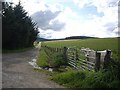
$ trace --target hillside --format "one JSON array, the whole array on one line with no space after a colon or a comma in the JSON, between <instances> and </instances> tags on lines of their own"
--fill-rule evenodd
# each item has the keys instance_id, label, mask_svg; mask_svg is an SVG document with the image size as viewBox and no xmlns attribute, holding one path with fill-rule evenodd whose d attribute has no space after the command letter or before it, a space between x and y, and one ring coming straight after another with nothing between
<instances>
[{"instance_id":1,"label":"hillside","mask_svg":"<svg viewBox=\"0 0 120 90\"><path fill-rule=\"evenodd\" d=\"M37 40L35 40L39 42L40 41L51 41L48 39L37 37Z\"/></svg>"},{"instance_id":2,"label":"hillside","mask_svg":"<svg viewBox=\"0 0 120 90\"><path fill-rule=\"evenodd\" d=\"M96 37L83 36L71 36L69 37L64 38L67 39L83 39L94 38L98 38Z\"/></svg>"},{"instance_id":3,"label":"hillside","mask_svg":"<svg viewBox=\"0 0 120 90\"><path fill-rule=\"evenodd\" d=\"M69 37L57 39L47 39L38 37L36 41L52 41L59 40L63 40L76 39L85 39L96 38L98 37L94 37L84 36L71 36Z\"/></svg>"}]
</instances>

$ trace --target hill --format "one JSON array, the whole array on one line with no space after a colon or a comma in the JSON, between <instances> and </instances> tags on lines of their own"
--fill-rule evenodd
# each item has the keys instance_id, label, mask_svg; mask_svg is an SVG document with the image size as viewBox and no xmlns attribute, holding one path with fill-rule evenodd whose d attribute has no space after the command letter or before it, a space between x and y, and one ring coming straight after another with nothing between
<instances>
[{"instance_id":1,"label":"hill","mask_svg":"<svg viewBox=\"0 0 120 90\"><path fill-rule=\"evenodd\" d=\"M69 37L64 38L67 39L83 39L94 38L98 38L96 37L83 36L71 36Z\"/></svg>"},{"instance_id":2,"label":"hill","mask_svg":"<svg viewBox=\"0 0 120 90\"><path fill-rule=\"evenodd\" d=\"M63 40L76 39L87 39L92 38L96 38L98 37L94 37L84 36L71 36L69 37L57 39L47 39L38 37L36 41L52 41L59 40Z\"/></svg>"},{"instance_id":3,"label":"hill","mask_svg":"<svg viewBox=\"0 0 120 90\"><path fill-rule=\"evenodd\" d=\"M48 39L37 37L37 40L35 40L39 42L40 41L51 41Z\"/></svg>"}]
</instances>

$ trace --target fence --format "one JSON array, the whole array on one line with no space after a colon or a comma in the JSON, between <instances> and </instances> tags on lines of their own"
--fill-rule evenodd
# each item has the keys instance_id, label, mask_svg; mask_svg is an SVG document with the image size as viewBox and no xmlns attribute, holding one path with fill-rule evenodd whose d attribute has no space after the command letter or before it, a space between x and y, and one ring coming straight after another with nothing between
<instances>
[{"instance_id":1,"label":"fence","mask_svg":"<svg viewBox=\"0 0 120 90\"><path fill-rule=\"evenodd\" d=\"M109 62L111 58L111 51L109 50L99 51L95 51L88 48L80 48L82 49L76 48L68 48L67 51L66 55L67 55L68 64L72 66L77 69L88 70L95 71L93 70L97 71L101 68L107 68Z\"/></svg>"},{"instance_id":2,"label":"fence","mask_svg":"<svg viewBox=\"0 0 120 90\"><path fill-rule=\"evenodd\" d=\"M52 52L58 52L58 53L60 52L64 54L64 60L68 60L67 61L68 64L76 69L87 70L92 71L96 70L94 71L99 71L100 68L107 68L109 62L111 58L111 51L109 50L99 51L95 51L88 48L78 48L72 47L66 48L68 47L60 48L53 48L45 46L43 47L51 51ZM50 54L46 52L48 55Z\"/></svg>"},{"instance_id":3,"label":"fence","mask_svg":"<svg viewBox=\"0 0 120 90\"><path fill-rule=\"evenodd\" d=\"M56 68L56 69L60 67L62 65L66 65L67 63L67 59L64 57L66 57L64 48L53 48L46 46L42 46L42 51L43 49L46 54L46 59L47 67Z\"/></svg>"}]
</instances>

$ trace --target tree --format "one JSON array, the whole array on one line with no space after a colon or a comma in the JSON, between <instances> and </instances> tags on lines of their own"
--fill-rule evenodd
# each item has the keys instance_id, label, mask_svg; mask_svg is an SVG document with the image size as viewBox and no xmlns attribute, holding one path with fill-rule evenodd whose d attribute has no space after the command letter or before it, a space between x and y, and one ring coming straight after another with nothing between
<instances>
[{"instance_id":1,"label":"tree","mask_svg":"<svg viewBox=\"0 0 120 90\"><path fill-rule=\"evenodd\" d=\"M38 28L34 22L32 22L32 20L28 15L27 17L27 12L22 8L24 7L22 7L20 2L14 7L13 8L12 4L5 2L3 2L3 6L2 11L3 11L2 20L2 36L3 34L2 39L2 43L3 49L12 49L23 48L30 47L32 46L34 41L36 40L38 32Z\"/></svg>"}]
</instances>

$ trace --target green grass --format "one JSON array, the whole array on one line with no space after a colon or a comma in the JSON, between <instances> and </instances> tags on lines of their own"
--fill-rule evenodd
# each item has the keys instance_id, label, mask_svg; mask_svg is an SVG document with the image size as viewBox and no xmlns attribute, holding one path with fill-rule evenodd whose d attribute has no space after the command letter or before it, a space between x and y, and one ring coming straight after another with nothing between
<instances>
[{"instance_id":1,"label":"green grass","mask_svg":"<svg viewBox=\"0 0 120 90\"><path fill-rule=\"evenodd\" d=\"M81 47L90 48L94 50L104 50L108 49L112 50L112 55L113 59L118 60L118 57L120 53L120 49L119 51L118 46L119 46L118 43L120 40L120 38L101 38L97 39L91 39L77 40L67 40L53 41L42 42L42 45L46 45L50 47L56 47L60 48L65 46L68 47L73 47L73 46L81 48Z\"/></svg>"},{"instance_id":2,"label":"green grass","mask_svg":"<svg viewBox=\"0 0 120 90\"><path fill-rule=\"evenodd\" d=\"M46 67L46 66L49 67L59 68L61 65L65 65L66 63L63 56L64 56L63 53L64 52L57 52L52 50L52 51L49 49L45 47L42 47L40 51L40 53L38 58L37 63L39 66Z\"/></svg>"},{"instance_id":3,"label":"green grass","mask_svg":"<svg viewBox=\"0 0 120 90\"><path fill-rule=\"evenodd\" d=\"M97 50L103 50L107 48L108 49L117 49L118 47L118 40L120 40L120 37L119 39L117 38L100 38L98 39L85 39L81 40L83 39L77 40L65 40L55 41L51 41L43 42L43 44L45 44L51 47L62 47L66 46L69 47L73 46L80 47L87 47Z\"/></svg>"},{"instance_id":4,"label":"green grass","mask_svg":"<svg viewBox=\"0 0 120 90\"><path fill-rule=\"evenodd\" d=\"M40 51L40 54L39 54L37 62L38 66L44 67L49 66L48 63L48 59L46 58L48 58L44 50L42 48Z\"/></svg>"},{"instance_id":5,"label":"green grass","mask_svg":"<svg viewBox=\"0 0 120 90\"><path fill-rule=\"evenodd\" d=\"M84 71L69 71L62 73L57 74L52 77L52 81L53 80L61 85L63 85L70 88L119 88L120 82L120 75L119 77L120 71L115 69L116 70L109 71L111 70L105 71L94 72Z\"/></svg>"},{"instance_id":6,"label":"green grass","mask_svg":"<svg viewBox=\"0 0 120 90\"><path fill-rule=\"evenodd\" d=\"M120 62L118 62L119 58L118 57L120 53L120 50L118 48L118 42L120 39L120 38L104 38L100 39L94 39L76 40L68 40L56 41L52 41L42 42L43 47L44 45L48 45L46 46L51 47L56 48L54 47L60 48L65 46L68 47L76 47L80 48L83 47L90 48L94 50L104 50L108 49L112 50L112 56L115 61L116 59L117 64L111 64L110 68L106 71L107 70L101 70L97 72L83 71L76 71L71 69L67 70L63 70L63 72L52 73L50 79L58 83L67 87L74 88L119 88L120 84ZM42 50L40 52L40 58L42 58L38 60L38 64L46 65L47 60L46 56L47 57L46 53Z\"/></svg>"}]
</instances>

